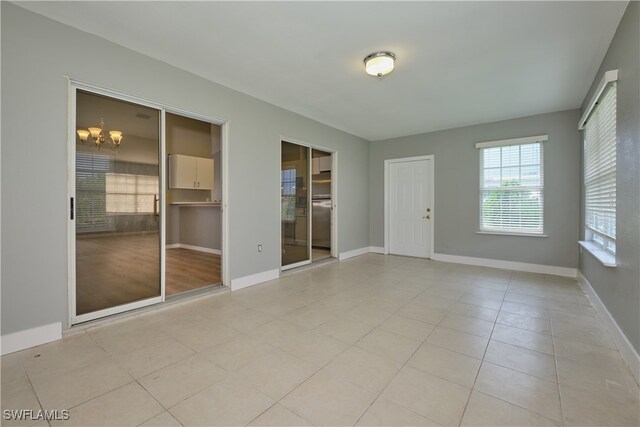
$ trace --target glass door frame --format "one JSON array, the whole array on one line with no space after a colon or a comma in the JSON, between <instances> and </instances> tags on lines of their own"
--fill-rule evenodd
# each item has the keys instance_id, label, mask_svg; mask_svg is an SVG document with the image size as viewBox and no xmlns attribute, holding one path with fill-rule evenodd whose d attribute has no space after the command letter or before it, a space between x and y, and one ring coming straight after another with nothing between
<instances>
[{"instance_id":1,"label":"glass door frame","mask_svg":"<svg viewBox=\"0 0 640 427\"><path fill-rule=\"evenodd\" d=\"M307 197L308 226L307 233L307 241L308 259L295 263L286 265L282 265L282 248L283 244L282 221L282 208L280 208L279 222L280 232L280 271L284 271L295 268L311 264L313 262L312 255L312 177L313 173L312 166L312 153L313 149L326 152L331 154L332 161L331 180L331 204L332 208L331 219L331 257L339 259L338 244L338 208L337 204L338 194L338 187L337 183L338 175L338 150L310 144L292 138L288 138L281 135L280 140L279 177L279 192L278 196L281 200L282 172L282 143L284 142L298 145L307 149L308 172L307 175L308 184Z\"/></svg>"},{"instance_id":2,"label":"glass door frame","mask_svg":"<svg viewBox=\"0 0 640 427\"><path fill-rule=\"evenodd\" d=\"M164 123L166 113L200 121L214 125L220 126L221 160L221 164L215 167L221 168L221 212L221 284L232 290L229 275L230 254L229 247L229 206L228 202L229 186L229 122L217 118L196 113L186 110L165 105L163 107L162 119ZM163 143L164 157L165 168L168 161L166 153L166 139ZM168 186L165 181L165 187L163 191L163 196L167 196ZM166 126L163 126L162 133L162 137L165 137ZM167 250L166 245L163 248L163 260ZM165 274L165 265L163 262L163 282ZM166 233L166 224L164 224L163 233ZM171 297L178 296L173 294Z\"/></svg>"},{"instance_id":3,"label":"glass door frame","mask_svg":"<svg viewBox=\"0 0 640 427\"><path fill-rule=\"evenodd\" d=\"M297 262L285 265L282 265L282 249L284 245L283 237L282 212L281 209L280 224L281 251L280 255L281 261L281 271L283 271L310 264L312 260L311 234L312 220L311 210L312 206L311 196L311 185L312 171L311 148L307 145L299 143L289 139L281 139L280 146L280 150L281 154L280 159L280 172L282 173L282 148L283 143L287 143L297 145L305 149L307 153L306 159L307 163L307 174L306 178L307 182L307 193L306 197L307 201L307 228L306 232L307 244L307 259ZM282 175L280 173L280 188L282 185ZM280 194L279 198L282 198L282 194Z\"/></svg>"},{"instance_id":4,"label":"glass door frame","mask_svg":"<svg viewBox=\"0 0 640 427\"><path fill-rule=\"evenodd\" d=\"M166 214L165 201L166 195L165 108L161 105L70 79L68 79L69 92L68 127L68 156L67 177L68 195L67 202L70 209L67 213L68 229L68 278L69 290L68 294L69 314L69 327L76 324L93 320L147 306L160 303L165 301L165 276ZM160 295L84 314L78 315L76 307L76 235L75 218L71 219L71 199L76 200L76 119L76 97L78 90L104 96L123 101L137 104L158 110L160 115L159 122L159 184L160 248Z\"/></svg>"}]
</instances>

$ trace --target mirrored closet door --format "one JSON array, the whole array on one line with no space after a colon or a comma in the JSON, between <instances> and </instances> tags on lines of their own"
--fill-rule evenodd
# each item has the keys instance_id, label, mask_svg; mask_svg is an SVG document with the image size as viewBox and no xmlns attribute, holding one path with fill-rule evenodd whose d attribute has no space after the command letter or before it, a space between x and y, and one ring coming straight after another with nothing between
<instances>
[{"instance_id":1,"label":"mirrored closet door","mask_svg":"<svg viewBox=\"0 0 640 427\"><path fill-rule=\"evenodd\" d=\"M75 252L72 291L75 307L72 313L72 323L82 322L162 301L161 266L161 224L163 205L161 201L161 110L78 89L75 93L75 143L72 152L74 167L74 179L71 203L71 217L74 236L73 240Z\"/></svg>"},{"instance_id":2,"label":"mirrored closet door","mask_svg":"<svg viewBox=\"0 0 640 427\"><path fill-rule=\"evenodd\" d=\"M310 189L309 181L310 177L310 163L309 148L293 143L282 141L281 154L281 235L282 253L281 264L283 268L299 266L310 262L310 243L309 239L310 225L309 213L310 203L309 193Z\"/></svg>"}]
</instances>

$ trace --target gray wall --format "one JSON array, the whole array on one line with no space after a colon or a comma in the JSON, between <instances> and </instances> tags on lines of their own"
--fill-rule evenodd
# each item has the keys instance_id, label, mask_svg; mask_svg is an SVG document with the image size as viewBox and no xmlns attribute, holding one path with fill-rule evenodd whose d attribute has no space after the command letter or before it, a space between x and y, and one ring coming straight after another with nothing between
<instances>
[{"instance_id":1,"label":"gray wall","mask_svg":"<svg viewBox=\"0 0 640 427\"><path fill-rule=\"evenodd\" d=\"M66 76L203 115L229 120L229 194L225 196L229 205L230 277L235 278L279 268L280 264L279 202L280 150L281 136L340 151L338 200L340 232L339 252L369 246L368 201L368 143L364 140L237 92L131 50L27 11L7 2L1 2L2 98L2 166L2 335L67 319L67 172L67 114L68 96ZM45 139L37 132L26 132L35 125L47 130ZM91 60L91 52L99 53L99 65ZM257 253L256 246L263 243L263 252ZM24 189L37 189L37 198L33 192Z\"/></svg>"},{"instance_id":2,"label":"gray wall","mask_svg":"<svg viewBox=\"0 0 640 427\"><path fill-rule=\"evenodd\" d=\"M583 103L584 109L606 70L619 69L619 79L617 87L617 208L616 220L617 228L616 254L618 266L614 268L607 268L585 251L580 254L579 268L596 292L636 350L640 352L640 148L640 3L633 1L628 6L601 66ZM584 213L581 208L581 238L584 238Z\"/></svg>"},{"instance_id":3,"label":"gray wall","mask_svg":"<svg viewBox=\"0 0 640 427\"><path fill-rule=\"evenodd\" d=\"M222 221L220 207L183 207L179 208L180 212L179 231L179 243L213 249L221 250L221 223Z\"/></svg>"},{"instance_id":4,"label":"gray wall","mask_svg":"<svg viewBox=\"0 0 640 427\"><path fill-rule=\"evenodd\" d=\"M579 119L579 110L559 112L380 141L372 142L370 148L370 242L372 246L384 246L384 160L411 156L434 155L435 176L434 225L434 253L485 258L575 268L578 261L578 228L576 223L579 213L579 136L576 124ZM479 153L474 144L480 142L530 136L548 133L549 141L544 143L544 229L549 238L488 235L475 234L479 228Z\"/></svg>"}]
</instances>

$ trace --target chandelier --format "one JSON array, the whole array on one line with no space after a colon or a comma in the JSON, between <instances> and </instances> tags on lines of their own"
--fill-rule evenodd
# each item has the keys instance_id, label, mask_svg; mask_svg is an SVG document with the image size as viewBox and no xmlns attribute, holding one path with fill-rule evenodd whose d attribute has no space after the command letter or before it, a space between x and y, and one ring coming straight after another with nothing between
<instances>
[{"instance_id":1,"label":"chandelier","mask_svg":"<svg viewBox=\"0 0 640 427\"><path fill-rule=\"evenodd\" d=\"M115 130L106 132L103 118L101 116L100 123L100 127L89 127L88 130L78 128L77 133L81 142L85 143L88 139L90 135L95 145L100 149L103 144L107 143L110 148L115 151L119 148L123 138L122 132Z\"/></svg>"}]
</instances>

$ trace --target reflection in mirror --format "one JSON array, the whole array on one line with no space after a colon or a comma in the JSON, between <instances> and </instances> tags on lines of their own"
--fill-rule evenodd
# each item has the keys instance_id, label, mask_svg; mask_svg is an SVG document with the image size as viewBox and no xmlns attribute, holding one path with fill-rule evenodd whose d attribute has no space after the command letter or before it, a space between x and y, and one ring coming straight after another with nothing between
<instances>
[{"instance_id":1,"label":"reflection in mirror","mask_svg":"<svg viewBox=\"0 0 640 427\"><path fill-rule=\"evenodd\" d=\"M281 194L282 266L290 265L309 260L309 193L310 189L308 184L309 176L309 148L283 141L281 159Z\"/></svg>"},{"instance_id":2,"label":"reflection in mirror","mask_svg":"<svg viewBox=\"0 0 640 427\"><path fill-rule=\"evenodd\" d=\"M161 295L160 279L159 158L159 111L143 106L78 90L76 100L76 159L75 174L76 184L75 207L76 247L76 314L81 315Z\"/></svg>"}]
</instances>

